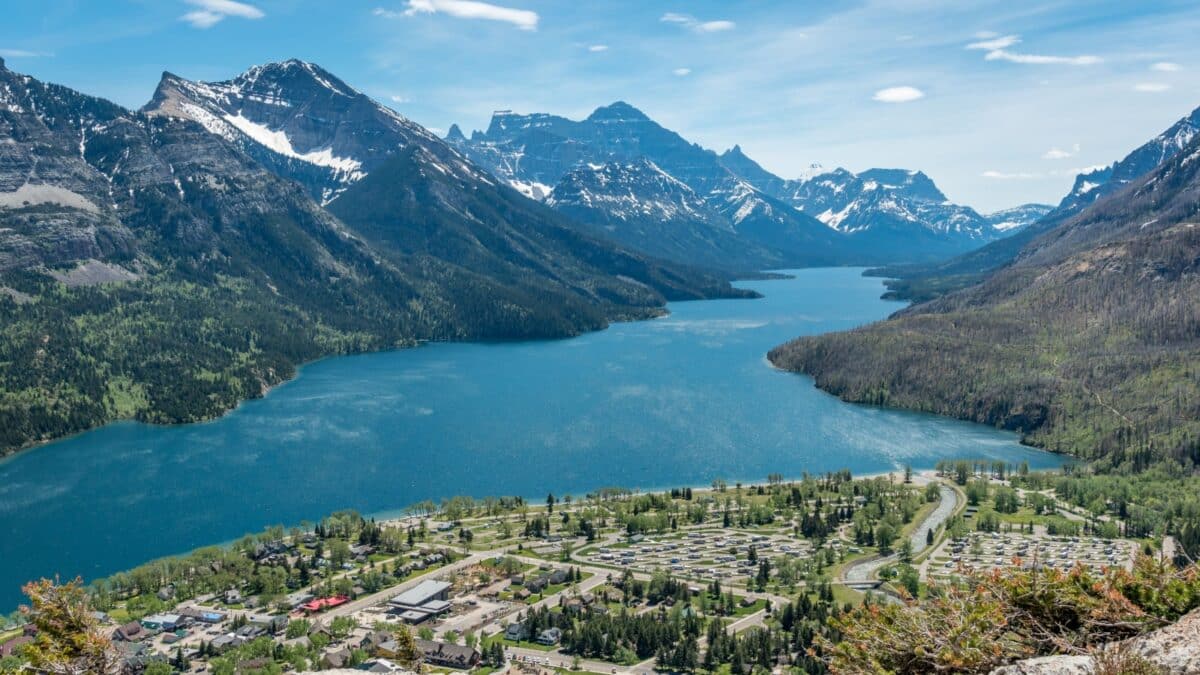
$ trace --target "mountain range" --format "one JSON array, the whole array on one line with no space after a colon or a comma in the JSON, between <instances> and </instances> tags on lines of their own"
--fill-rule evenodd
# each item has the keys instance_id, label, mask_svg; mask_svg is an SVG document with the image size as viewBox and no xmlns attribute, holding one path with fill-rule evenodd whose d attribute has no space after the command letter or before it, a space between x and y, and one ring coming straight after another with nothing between
<instances>
[{"instance_id":1,"label":"mountain range","mask_svg":"<svg viewBox=\"0 0 1200 675\"><path fill-rule=\"evenodd\" d=\"M939 262L913 265L894 265L870 271L874 275L888 277L889 297L918 301L925 300L978 283L991 272L1012 263L1033 240L1067 221L1080 212L1138 181L1186 147L1200 132L1200 107L1113 164L1077 174L1071 190L1058 205L1009 236L992 242L977 249Z\"/></svg>"},{"instance_id":2,"label":"mountain range","mask_svg":"<svg viewBox=\"0 0 1200 675\"><path fill-rule=\"evenodd\" d=\"M1109 168L1084 175L1057 209L1024 231L1018 251L972 284L942 292L936 299L907 307L888 320L847 332L802 338L771 351L770 358L777 366L813 375L817 385L848 400L903 407L959 417L1018 431L1028 443L1098 461L1095 466L1137 472L1164 460L1188 473L1200 463L1200 383L1195 374L1200 351L1200 141L1194 113Z\"/></svg>"},{"instance_id":3,"label":"mountain range","mask_svg":"<svg viewBox=\"0 0 1200 675\"><path fill-rule=\"evenodd\" d=\"M753 269L784 265L853 264L940 259L981 246L1027 224L1041 214L1037 204L992 218L951 202L923 172L896 169L873 169L856 174L843 169L811 171L806 177L788 180L770 173L736 146L718 155L666 129L626 102L616 102L579 121L545 113L517 114L507 110L494 113L487 129L467 136L455 124L445 139L481 166L533 199L538 199L623 242L668 259ZM683 231L675 225L687 221Z\"/></svg>"},{"instance_id":4,"label":"mountain range","mask_svg":"<svg viewBox=\"0 0 1200 675\"><path fill-rule=\"evenodd\" d=\"M11 71L0 60L0 449L9 450L122 417L169 423L210 417L290 376L297 364L322 355L411 344L424 340L556 337L604 327L609 321L658 316L667 300L746 296L721 277L645 256L588 233L557 212L504 187L445 143L310 63L291 61L255 68L227 83L193 83L167 73L147 107L137 111Z\"/></svg>"},{"instance_id":5,"label":"mountain range","mask_svg":"<svg viewBox=\"0 0 1200 675\"><path fill-rule=\"evenodd\" d=\"M736 148L719 155L687 141L623 102L600 108L582 122L554 116L495 113L487 131L466 136L455 126L444 141L312 63L294 60L257 66L226 82L199 82L165 72L148 103L137 111L8 70L0 59L0 449L9 450L121 418L173 423L211 417L291 376L297 364L324 355L409 345L428 340L513 339L567 336L622 320L659 316L666 301L754 295L729 286L729 275L768 268L936 258L1023 228L1044 209L1033 204L987 217L950 202L924 173L909 170L813 171L794 181L775 177Z\"/></svg>"}]
</instances>

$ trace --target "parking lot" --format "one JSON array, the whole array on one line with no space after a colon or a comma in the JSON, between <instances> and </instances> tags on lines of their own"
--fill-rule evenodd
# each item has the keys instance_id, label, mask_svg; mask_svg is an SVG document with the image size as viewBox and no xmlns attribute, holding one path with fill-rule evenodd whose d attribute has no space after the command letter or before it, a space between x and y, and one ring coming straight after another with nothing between
<instances>
[{"instance_id":1,"label":"parking lot","mask_svg":"<svg viewBox=\"0 0 1200 675\"><path fill-rule=\"evenodd\" d=\"M1068 570L1080 564L1098 571L1106 567L1118 566L1130 568L1137 549L1137 543L1125 540L1112 540L1090 537L1057 537L1010 533L987 533L975 532L963 538L950 540L933 556L928 569L929 576L952 576L960 568L981 571L1014 566L1014 559L1019 559L1021 564Z\"/></svg>"},{"instance_id":2,"label":"parking lot","mask_svg":"<svg viewBox=\"0 0 1200 675\"><path fill-rule=\"evenodd\" d=\"M812 555L813 548L810 542L782 536L716 530L680 533L645 539L639 542L599 547L585 552L583 559L594 564L633 568L642 571L661 569L676 574L704 580L735 580L756 575L757 564L750 556L752 547L757 559L784 556L806 559Z\"/></svg>"}]
</instances>

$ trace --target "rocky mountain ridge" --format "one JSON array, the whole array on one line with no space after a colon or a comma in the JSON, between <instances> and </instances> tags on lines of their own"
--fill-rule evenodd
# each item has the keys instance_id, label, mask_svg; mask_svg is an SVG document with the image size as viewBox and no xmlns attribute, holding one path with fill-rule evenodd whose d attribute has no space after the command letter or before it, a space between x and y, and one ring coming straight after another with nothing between
<instances>
[{"instance_id":1,"label":"rocky mountain ridge","mask_svg":"<svg viewBox=\"0 0 1200 675\"><path fill-rule=\"evenodd\" d=\"M533 198L545 199L557 190L560 182L582 167L623 164L645 159L688 187L703 201L726 202L731 194L746 200L749 187L758 208L771 203L775 227L783 231L804 230L804 246L783 246L774 256L801 265L817 259L845 264L904 259L935 259L977 247L1002 235L1002 231L972 209L952 204L922 172L878 168L856 175L844 170L814 171L800 179L786 180L769 172L736 146L720 155L691 142L653 121L649 116L625 102L616 102L579 121L544 113L522 114L497 110L485 131L475 131L468 137L455 125L445 139L498 177ZM627 180L623 182L622 208L628 208L630 199L641 199L640 211L665 210L653 204L657 197L651 186L645 194L629 193ZM565 188L572 196L553 200L553 204L575 210L576 175ZM603 226L609 219L593 209L595 225ZM755 208L738 203L731 212ZM593 188L593 203L604 203ZM822 232L817 221L833 232Z\"/></svg>"},{"instance_id":2,"label":"rocky mountain ridge","mask_svg":"<svg viewBox=\"0 0 1200 675\"><path fill-rule=\"evenodd\" d=\"M275 172L298 181L321 203L327 203L400 149L415 145L443 161L447 169L472 173L472 169L454 161L442 148L443 144L426 129L371 99L316 64L294 60L257 66L226 82L196 82L165 72L151 100L143 109L143 113L193 119L211 132L234 143Z\"/></svg>"},{"instance_id":3,"label":"rocky mountain ridge","mask_svg":"<svg viewBox=\"0 0 1200 675\"><path fill-rule=\"evenodd\" d=\"M894 298L921 301L978 283L989 273L1011 263L1020 254L1021 250L1039 236L1059 226L1092 205L1118 192L1144 177L1177 154L1200 133L1200 108L1197 108L1164 131L1110 165L1089 170L1077 175L1071 190L1056 207L1010 236L989 243L977 249L943 261L931 264L890 266L870 273L893 278L888 284Z\"/></svg>"},{"instance_id":4,"label":"rocky mountain ridge","mask_svg":"<svg viewBox=\"0 0 1200 675\"><path fill-rule=\"evenodd\" d=\"M773 350L770 357L777 365L814 375L817 385L846 399L923 410L1017 430L1031 444L1089 459L1115 470L1138 470L1157 460L1192 468L1200 459L1200 450L1191 440L1200 430L1200 390L1191 374L1200 339L1200 144L1199 135L1154 170L1032 239L1011 261L976 284L903 309L888 320L852 331L796 340Z\"/></svg>"},{"instance_id":5,"label":"rocky mountain ridge","mask_svg":"<svg viewBox=\"0 0 1200 675\"><path fill-rule=\"evenodd\" d=\"M569 220L497 183L430 133L378 110L378 106L298 61L253 69L240 79L238 99L230 88L210 98L182 79L168 75L151 105L138 112L0 67L0 453L124 417L174 423L212 417L291 375L297 364L320 356L413 344L422 340L547 338L601 328L610 321L658 316L667 299L750 296L711 274L654 260L588 234ZM346 98L390 137L379 142L345 119L320 121L310 105L266 83L272 71L298 72L321 93L313 99ZM362 165L353 172L321 161L351 157ZM272 131L264 141L237 128L252 123ZM338 190L328 210L312 198ZM278 152L284 139L297 157Z\"/></svg>"}]
</instances>

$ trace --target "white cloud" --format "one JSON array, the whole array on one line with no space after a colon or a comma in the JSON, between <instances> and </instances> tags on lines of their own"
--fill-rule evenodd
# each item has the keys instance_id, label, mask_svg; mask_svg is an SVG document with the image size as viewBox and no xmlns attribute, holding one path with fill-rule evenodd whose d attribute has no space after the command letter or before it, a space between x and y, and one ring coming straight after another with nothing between
<instances>
[{"instance_id":1,"label":"white cloud","mask_svg":"<svg viewBox=\"0 0 1200 675\"><path fill-rule=\"evenodd\" d=\"M1053 169L1043 172L1020 171L1008 172L996 170L987 170L979 174L985 178L999 180L1034 180L1058 177L1074 177L1081 174L1089 174L1097 170L1107 168L1107 165L1093 165L1095 166ZM1078 152L1078 146L1075 146L1075 152Z\"/></svg>"},{"instance_id":2,"label":"white cloud","mask_svg":"<svg viewBox=\"0 0 1200 675\"><path fill-rule=\"evenodd\" d=\"M404 104L410 102L410 99L402 95L392 95L388 98L394 103L399 104Z\"/></svg>"},{"instance_id":3,"label":"white cloud","mask_svg":"<svg viewBox=\"0 0 1200 675\"><path fill-rule=\"evenodd\" d=\"M262 19L266 13L252 5L234 0L184 0L189 4L198 8L183 15L180 19L187 22L196 28L205 29L212 27L227 17L233 17L249 19Z\"/></svg>"},{"instance_id":4,"label":"white cloud","mask_svg":"<svg viewBox=\"0 0 1200 675\"><path fill-rule=\"evenodd\" d=\"M401 16L414 16L420 14L430 14L443 13L457 18L490 20L509 23L523 30L533 31L537 29L539 16L536 12L500 6L474 0L408 0L407 7L402 13L381 9L375 9L375 15L390 18Z\"/></svg>"},{"instance_id":5,"label":"white cloud","mask_svg":"<svg viewBox=\"0 0 1200 675\"><path fill-rule=\"evenodd\" d=\"M702 21L691 15L669 12L661 16L660 21L680 25L700 33L710 33L726 31L734 29L736 25L733 21L725 20L718 20Z\"/></svg>"},{"instance_id":6,"label":"white cloud","mask_svg":"<svg viewBox=\"0 0 1200 675\"><path fill-rule=\"evenodd\" d=\"M983 177L992 179L1009 180L1022 180L1043 178L1043 174L1030 172L1018 172L1010 173L993 170L987 170L980 175Z\"/></svg>"},{"instance_id":7,"label":"white cloud","mask_svg":"<svg viewBox=\"0 0 1200 675\"><path fill-rule=\"evenodd\" d=\"M990 39L974 42L967 45L966 49L986 50L991 51L1008 48L1020 42L1019 37L1015 35L1001 36L997 36L993 35Z\"/></svg>"},{"instance_id":8,"label":"white cloud","mask_svg":"<svg viewBox=\"0 0 1200 675\"><path fill-rule=\"evenodd\" d=\"M1002 60L1020 64L1043 65L1060 65L1083 66L1094 65L1102 62L1102 58L1092 55L1068 56L1058 56L1016 53L1007 49L1021 42L1020 37L1016 35L994 36L988 39L967 44L965 48L971 50L981 50L986 52L985 59L989 61Z\"/></svg>"},{"instance_id":9,"label":"white cloud","mask_svg":"<svg viewBox=\"0 0 1200 675\"><path fill-rule=\"evenodd\" d=\"M677 76L682 77L689 75L692 72L690 68L682 67L673 70L672 73Z\"/></svg>"},{"instance_id":10,"label":"white cloud","mask_svg":"<svg viewBox=\"0 0 1200 675\"><path fill-rule=\"evenodd\" d=\"M873 96L873 100L886 103L902 103L914 101L923 98L925 94L919 89L909 86L899 86L882 89L876 92Z\"/></svg>"},{"instance_id":11,"label":"white cloud","mask_svg":"<svg viewBox=\"0 0 1200 675\"><path fill-rule=\"evenodd\" d=\"M602 44L596 44L588 47L589 52L597 53L606 51L610 48L606 45Z\"/></svg>"},{"instance_id":12,"label":"white cloud","mask_svg":"<svg viewBox=\"0 0 1200 675\"><path fill-rule=\"evenodd\" d=\"M1150 70L1161 72L1176 72L1182 70L1182 66L1180 64L1172 62L1156 62L1150 66Z\"/></svg>"},{"instance_id":13,"label":"white cloud","mask_svg":"<svg viewBox=\"0 0 1200 675\"><path fill-rule=\"evenodd\" d=\"M1058 160L1070 158L1076 155L1080 150L1080 144L1074 144L1070 150L1065 150L1055 147L1053 147L1042 155L1042 159L1053 160Z\"/></svg>"},{"instance_id":14,"label":"white cloud","mask_svg":"<svg viewBox=\"0 0 1200 675\"><path fill-rule=\"evenodd\" d=\"M0 58L35 58L50 55L45 53L19 49L0 49Z\"/></svg>"},{"instance_id":15,"label":"white cloud","mask_svg":"<svg viewBox=\"0 0 1200 675\"><path fill-rule=\"evenodd\" d=\"M1159 93L1167 91L1171 88L1169 84L1163 83L1136 83L1133 88L1136 91L1146 93Z\"/></svg>"},{"instance_id":16,"label":"white cloud","mask_svg":"<svg viewBox=\"0 0 1200 675\"><path fill-rule=\"evenodd\" d=\"M1102 58L1091 55L1068 57L1013 53L1003 50L995 50L986 54L985 60L1003 60L1021 64L1044 65L1058 65L1087 66L1102 63Z\"/></svg>"},{"instance_id":17,"label":"white cloud","mask_svg":"<svg viewBox=\"0 0 1200 675\"><path fill-rule=\"evenodd\" d=\"M726 20L715 20L700 23L696 26L696 30L703 32L717 32L731 30L737 26L734 22Z\"/></svg>"}]
</instances>

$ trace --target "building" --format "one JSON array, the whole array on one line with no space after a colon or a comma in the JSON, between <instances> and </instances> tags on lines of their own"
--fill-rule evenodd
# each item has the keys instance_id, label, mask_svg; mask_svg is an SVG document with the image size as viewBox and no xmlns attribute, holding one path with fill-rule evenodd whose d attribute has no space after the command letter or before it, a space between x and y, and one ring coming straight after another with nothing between
<instances>
[{"instance_id":1,"label":"building","mask_svg":"<svg viewBox=\"0 0 1200 675\"><path fill-rule=\"evenodd\" d=\"M266 634L266 628L262 625L250 623L239 628L235 631L235 635L243 639L244 642L250 642Z\"/></svg>"},{"instance_id":2,"label":"building","mask_svg":"<svg viewBox=\"0 0 1200 675\"><path fill-rule=\"evenodd\" d=\"M218 611L193 607L188 607L178 612L183 616L208 624L216 624L225 620L226 614Z\"/></svg>"},{"instance_id":3,"label":"building","mask_svg":"<svg viewBox=\"0 0 1200 675\"><path fill-rule=\"evenodd\" d=\"M385 659L380 658L371 660L363 663L358 669L369 673L404 674L412 672L400 665Z\"/></svg>"},{"instance_id":4,"label":"building","mask_svg":"<svg viewBox=\"0 0 1200 675\"><path fill-rule=\"evenodd\" d=\"M126 642L135 642L143 640L150 636L150 632L140 623L136 621L132 621L117 628L112 637L114 640Z\"/></svg>"},{"instance_id":5,"label":"building","mask_svg":"<svg viewBox=\"0 0 1200 675\"><path fill-rule=\"evenodd\" d=\"M505 630L504 638L510 641L519 642L527 639L527 630L522 622L515 622L508 625Z\"/></svg>"},{"instance_id":6,"label":"building","mask_svg":"<svg viewBox=\"0 0 1200 675\"><path fill-rule=\"evenodd\" d=\"M210 647L218 653L222 653L235 647L245 644L246 640L242 637L232 633L228 633L214 638L210 643Z\"/></svg>"},{"instance_id":7,"label":"building","mask_svg":"<svg viewBox=\"0 0 1200 675\"><path fill-rule=\"evenodd\" d=\"M371 655L378 658L396 658L400 656L401 647L392 633L385 631L372 631L362 638L358 646Z\"/></svg>"},{"instance_id":8,"label":"building","mask_svg":"<svg viewBox=\"0 0 1200 675\"><path fill-rule=\"evenodd\" d=\"M538 636L537 639L538 644L549 646L557 645L561 640L562 636L562 632L558 627L553 627L542 631Z\"/></svg>"},{"instance_id":9,"label":"building","mask_svg":"<svg viewBox=\"0 0 1200 675\"><path fill-rule=\"evenodd\" d=\"M173 631L184 626L186 619L179 614L167 614L157 614L145 617L141 621L142 626L147 629L153 631Z\"/></svg>"},{"instance_id":10,"label":"building","mask_svg":"<svg viewBox=\"0 0 1200 675\"><path fill-rule=\"evenodd\" d=\"M312 593L305 591L299 591L286 596L285 601L289 607L296 608L316 598L316 596Z\"/></svg>"},{"instance_id":11,"label":"building","mask_svg":"<svg viewBox=\"0 0 1200 675\"><path fill-rule=\"evenodd\" d=\"M332 608L343 605L349 602L349 598L345 596L331 596L324 598L315 598L299 606L299 608L310 614L325 611Z\"/></svg>"},{"instance_id":12,"label":"building","mask_svg":"<svg viewBox=\"0 0 1200 675\"><path fill-rule=\"evenodd\" d=\"M431 665L464 670L468 670L475 667L481 661L481 655L479 651L473 648L460 645L416 639L417 649L421 652L424 662Z\"/></svg>"},{"instance_id":13,"label":"building","mask_svg":"<svg viewBox=\"0 0 1200 675\"><path fill-rule=\"evenodd\" d=\"M451 608L448 599L451 584L443 581L433 580L423 580L415 586L393 597L389 602L392 612L398 614L401 619L411 624L420 623L432 617L446 613Z\"/></svg>"},{"instance_id":14,"label":"building","mask_svg":"<svg viewBox=\"0 0 1200 675\"><path fill-rule=\"evenodd\" d=\"M326 653L321 660L322 665L326 668L333 669L348 667L352 660L352 653L348 648L342 647L340 649Z\"/></svg>"}]
</instances>

